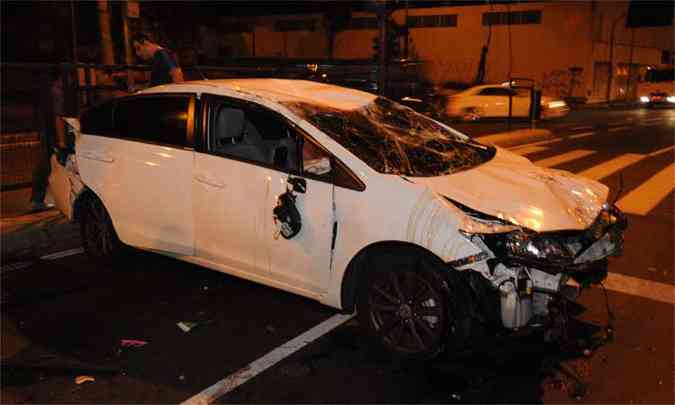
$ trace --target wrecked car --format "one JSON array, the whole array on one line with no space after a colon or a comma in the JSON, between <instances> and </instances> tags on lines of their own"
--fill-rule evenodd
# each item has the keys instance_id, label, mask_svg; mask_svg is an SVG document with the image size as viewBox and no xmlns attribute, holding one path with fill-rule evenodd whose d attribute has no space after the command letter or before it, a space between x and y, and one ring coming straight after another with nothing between
<instances>
[{"instance_id":1,"label":"wrecked car","mask_svg":"<svg viewBox=\"0 0 675 405\"><path fill-rule=\"evenodd\" d=\"M608 201L608 187L560 170L545 169L501 148L484 145L451 128L385 98L355 90L308 81L269 79L230 79L163 85L101 104L68 121L76 135L75 150L63 159L53 159L50 189L58 205L69 218L79 221L84 248L93 259L113 264L125 256L125 246L152 251L314 299L350 314L356 311L359 323L371 341L395 354L410 358L429 358L467 343L475 330L520 330L532 327L552 328L563 304L575 300L579 288L601 282L606 276L609 256L621 254L625 216Z\"/></svg>"}]
</instances>

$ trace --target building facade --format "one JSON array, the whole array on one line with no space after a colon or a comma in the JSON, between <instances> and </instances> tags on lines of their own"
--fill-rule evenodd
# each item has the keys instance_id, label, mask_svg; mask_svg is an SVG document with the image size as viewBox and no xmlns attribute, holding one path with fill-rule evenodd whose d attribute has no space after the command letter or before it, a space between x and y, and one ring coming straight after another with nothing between
<instances>
[{"instance_id":1,"label":"building facade","mask_svg":"<svg viewBox=\"0 0 675 405\"><path fill-rule=\"evenodd\" d=\"M408 58L424 61L424 77L437 86L447 82L473 83L478 73L483 47L487 47L484 74L484 82L504 82L513 77L533 79L546 95L582 98L590 102L618 99L633 99L635 85L648 66L673 62L673 27L626 28L628 1L543 1L527 3L400 9L391 14L398 25L408 24L410 34L401 38L403 48L408 50ZM359 12L351 14L351 20L339 31L330 33L328 16L317 14L258 17L245 21L224 19L222 23L230 28L227 34L218 38L230 51L230 56L278 57L287 58L326 58L332 53L333 57L348 59L374 57L373 43L377 36L377 22L375 14ZM610 89L610 63L613 67Z\"/></svg>"}]
</instances>

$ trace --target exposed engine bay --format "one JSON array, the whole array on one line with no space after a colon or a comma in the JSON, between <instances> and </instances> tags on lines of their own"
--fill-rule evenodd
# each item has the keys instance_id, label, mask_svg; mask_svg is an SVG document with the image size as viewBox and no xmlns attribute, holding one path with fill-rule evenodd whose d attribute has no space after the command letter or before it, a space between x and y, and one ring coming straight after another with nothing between
<instances>
[{"instance_id":1,"label":"exposed engine bay","mask_svg":"<svg viewBox=\"0 0 675 405\"><path fill-rule=\"evenodd\" d=\"M623 245L623 232L627 226L627 219L616 207L605 204L592 225L583 231L536 232L520 229L502 233L476 234L464 234L468 239L483 250L483 254L449 263L453 268L480 273L489 284L494 295L498 296L499 314L503 327L514 330L530 326L550 325L557 322L553 317L560 315L560 307L575 301L583 288L603 282L607 275L608 257L621 255ZM493 221L498 220L470 210L466 207L460 207L469 215L482 221ZM485 298L485 288L481 294ZM573 286L567 283L574 280Z\"/></svg>"}]
</instances>

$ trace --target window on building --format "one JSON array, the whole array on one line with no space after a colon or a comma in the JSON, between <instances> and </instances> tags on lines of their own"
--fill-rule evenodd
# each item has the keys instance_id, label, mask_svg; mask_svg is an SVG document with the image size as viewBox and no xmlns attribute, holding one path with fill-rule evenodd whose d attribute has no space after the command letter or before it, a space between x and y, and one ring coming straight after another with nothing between
<instances>
[{"instance_id":1,"label":"window on building","mask_svg":"<svg viewBox=\"0 0 675 405\"><path fill-rule=\"evenodd\" d=\"M449 15L438 15L416 16L409 16L407 20L407 24L409 28L448 27L457 27L457 14L451 14Z\"/></svg>"},{"instance_id":2,"label":"window on building","mask_svg":"<svg viewBox=\"0 0 675 405\"><path fill-rule=\"evenodd\" d=\"M316 27L316 21L312 19L297 19L293 20L280 20L275 23L275 30L283 32L286 31L315 31Z\"/></svg>"},{"instance_id":3,"label":"window on building","mask_svg":"<svg viewBox=\"0 0 675 405\"><path fill-rule=\"evenodd\" d=\"M160 97L139 97L119 101L114 113L115 126L119 137L179 147L187 146L187 133L188 111L190 98L186 96L164 96Z\"/></svg>"},{"instance_id":4,"label":"window on building","mask_svg":"<svg viewBox=\"0 0 675 405\"><path fill-rule=\"evenodd\" d=\"M358 18L354 18L350 19L346 29L352 30L367 29L377 29L377 19L370 17L360 17Z\"/></svg>"},{"instance_id":5,"label":"window on building","mask_svg":"<svg viewBox=\"0 0 675 405\"><path fill-rule=\"evenodd\" d=\"M504 12L491 12L483 13L482 21L483 25L505 25L512 24L510 25L531 24L541 24L541 10L528 10L524 11Z\"/></svg>"}]
</instances>

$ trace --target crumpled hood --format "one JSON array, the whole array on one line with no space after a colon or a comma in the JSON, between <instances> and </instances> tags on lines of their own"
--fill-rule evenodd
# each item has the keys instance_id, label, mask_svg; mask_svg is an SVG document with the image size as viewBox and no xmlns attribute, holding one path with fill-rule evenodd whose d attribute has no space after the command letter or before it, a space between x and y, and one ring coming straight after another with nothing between
<instances>
[{"instance_id":1,"label":"crumpled hood","mask_svg":"<svg viewBox=\"0 0 675 405\"><path fill-rule=\"evenodd\" d=\"M608 196L608 188L601 183L578 176L565 171L543 168L536 166L526 159L498 147L495 157L486 163L471 169L445 176L421 178L410 178L412 182L425 185L435 192L451 199L477 211L500 218L535 231L582 230L590 226L599 213Z\"/></svg>"}]
</instances>

